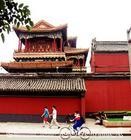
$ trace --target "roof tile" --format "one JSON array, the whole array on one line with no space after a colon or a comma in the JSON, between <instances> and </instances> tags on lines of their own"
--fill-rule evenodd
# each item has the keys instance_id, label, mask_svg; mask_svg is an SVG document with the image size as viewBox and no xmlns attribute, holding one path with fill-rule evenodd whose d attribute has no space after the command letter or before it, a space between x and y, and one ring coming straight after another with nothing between
<instances>
[{"instance_id":1,"label":"roof tile","mask_svg":"<svg viewBox=\"0 0 131 140\"><path fill-rule=\"evenodd\" d=\"M86 90L85 85L84 79L77 78L75 79L47 79L29 78L1 78L0 81L0 92L1 90L3 95L6 91L18 91L18 95L19 93L19 91L23 91L36 92L42 92L44 95L44 92L53 92L51 93L55 95L55 92L59 92L60 95L64 94L61 92L70 92L68 93L74 92L78 92L80 93L85 91ZM14 92L10 92L12 93Z\"/></svg>"},{"instance_id":2,"label":"roof tile","mask_svg":"<svg viewBox=\"0 0 131 140\"><path fill-rule=\"evenodd\" d=\"M128 42L126 41L98 41L94 40L92 41L93 49L95 52L128 52Z\"/></svg>"}]
</instances>

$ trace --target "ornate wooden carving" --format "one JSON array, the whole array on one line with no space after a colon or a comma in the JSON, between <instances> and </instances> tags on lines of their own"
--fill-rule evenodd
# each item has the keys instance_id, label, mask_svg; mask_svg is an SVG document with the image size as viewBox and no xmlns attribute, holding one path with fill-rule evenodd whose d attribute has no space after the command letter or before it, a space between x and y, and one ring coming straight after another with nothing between
<instances>
[{"instance_id":1,"label":"ornate wooden carving","mask_svg":"<svg viewBox=\"0 0 131 140\"><path fill-rule=\"evenodd\" d=\"M25 50L25 52L53 52L53 41L51 40L43 40L45 39L37 40L33 39L29 41L28 46L28 48L26 45ZM27 43L26 44L27 46Z\"/></svg>"}]
</instances>

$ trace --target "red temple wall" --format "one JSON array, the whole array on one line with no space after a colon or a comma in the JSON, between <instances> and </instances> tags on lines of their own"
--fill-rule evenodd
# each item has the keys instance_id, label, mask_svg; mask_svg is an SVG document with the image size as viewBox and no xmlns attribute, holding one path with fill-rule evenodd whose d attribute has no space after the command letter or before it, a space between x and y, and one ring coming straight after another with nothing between
<instances>
[{"instance_id":1,"label":"red temple wall","mask_svg":"<svg viewBox=\"0 0 131 140\"><path fill-rule=\"evenodd\" d=\"M35 97L30 98L26 97L0 97L0 114L33 114L42 114L43 109L46 105L48 107L50 112L52 111L52 107L54 104L57 108L59 116L60 115L62 115L72 113L77 110L80 111L81 104L80 99L81 98L68 98L64 97L58 98L45 98L39 97L41 98Z\"/></svg>"},{"instance_id":2,"label":"red temple wall","mask_svg":"<svg viewBox=\"0 0 131 140\"><path fill-rule=\"evenodd\" d=\"M94 57L92 54L91 65L92 73L93 71L98 72L105 72L103 73L110 72L116 72L129 71L129 68L128 57L127 53L94 53ZM96 66L95 67L95 68L92 67Z\"/></svg>"},{"instance_id":3,"label":"red temple wall","mask_svg":"<svg viewBox=\"0 0 131 140\"><path fill-rule=\"evenodd\" d=\"M130 84L129 80L114 80L106 79L108 80L102 79L94 80L96 79L93 80L86 80L85 82L87 91L85 97L86 102L85 100L86 105L85 108L85 112L92 112L104 110L108 111L109 110L131 110L131 93ZM0 97L0 114L41 114L45 105L46 106L48 107L50 112L52 111L52 107L54 104L57 108L59 116L60 115L66 115L70 113L71 115L75 110L81 111L81 98L70 97L57 97L59 98L52 97L48 98L40 97Z\"/></svg>"},{"instance_id":4,"label":"red temple wall","mask_svg":"<svg viewBox=\"0 0 131 140\"><path fill-rule=\"evenodd\" d=\"M104 111L123 110L131 110L131 96L130 81L128 80L112 80L108 79L106 80L86 80L86 86L87 90L86 95L86 112L92 112L106 110Z\"/></svg>"}]
</instances>

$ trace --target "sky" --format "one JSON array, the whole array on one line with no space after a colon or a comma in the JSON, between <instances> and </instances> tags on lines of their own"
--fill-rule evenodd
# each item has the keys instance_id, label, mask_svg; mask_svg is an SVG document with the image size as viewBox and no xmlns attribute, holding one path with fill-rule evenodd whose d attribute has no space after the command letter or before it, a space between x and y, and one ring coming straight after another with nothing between
<instances>
[{"instance_id":1,"label":"sky","mask_svg":"<svg viewBox=\"0 0 131 140\"><path fill-rule=\"evenodd\" d=\"M96 37L96 40L127 40L127 37L126 32L129 27L131 27L131 0L13 0L18 2L19 3L23 3L26 5L28 5L31 12L31 17L34 22L35 23L43 19L52 24L56 26L59 25L64 24L68 24L68 36L77 36L78 40L77 41L77 48L89 48L91 45L91 40ZM8 35L6 36L6 40L4 44L0 39L0 62L8 61L12 61L13 53L14 49L16 49L18 45L18 39L14 32L13 31Z\"/></svg>"}]
</instances>

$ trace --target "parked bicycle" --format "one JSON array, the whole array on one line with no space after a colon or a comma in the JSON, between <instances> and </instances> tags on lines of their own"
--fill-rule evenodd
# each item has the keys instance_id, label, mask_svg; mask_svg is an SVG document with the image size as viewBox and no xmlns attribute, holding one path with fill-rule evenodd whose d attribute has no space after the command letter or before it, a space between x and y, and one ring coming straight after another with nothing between
<instances>
[{"instance_id":1,"label":"parked bicycle","mask_svg":"<svg viewBox=\"0 0 131 140\"><path fill-rule=\"evenodd\" d=\"M67 140L71 138L71 136L77 136L84 140L86 140L90 138L91 132L89 128L85 126L83 126L77 129L77 131L73 129L72 125L70 123L69 126L62 127L60 130L60 136L63 140Z\"/></svg>"}]
</instances>

